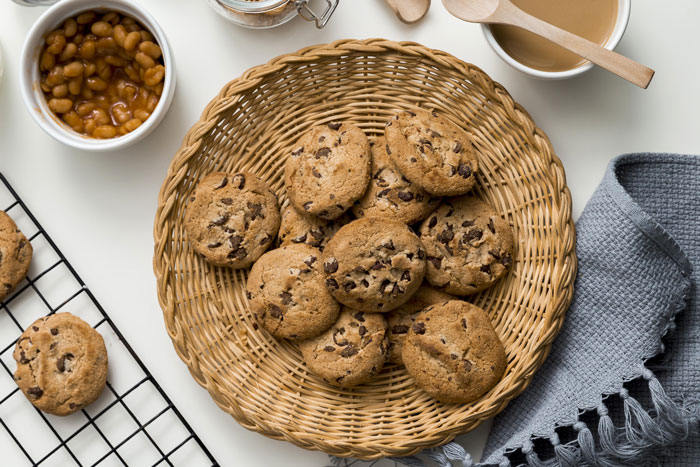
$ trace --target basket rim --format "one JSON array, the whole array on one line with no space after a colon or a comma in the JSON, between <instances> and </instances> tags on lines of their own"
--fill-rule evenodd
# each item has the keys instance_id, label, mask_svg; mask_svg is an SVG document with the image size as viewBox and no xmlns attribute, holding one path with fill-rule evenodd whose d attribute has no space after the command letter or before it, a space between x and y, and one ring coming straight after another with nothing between
<instances>
[{"instance_id":1,"label":"basket rim","mask_svg":"<svg viewBox=\"0 0 700 467\"><path fill-rule=\"evenodd\" d=\"M476 66L463 61L444 51L427 47L415 42L372 38L368 39L344 39L305 47L295 52L280 55L263 64L248 69L239 77L228 82L203 110L199 121L191 127L170 163L159 193L154 225L154 271L157 281L157 294L167 330L177 354L186 365L196 382L208 391L215 403L244 427L274 439L288 441L302 448L318 450L341 457L355 457L363 459L375 459L387 456L403 456L415 454L423 449L441 445L451 441L458 435L474 429L484 421L493 417L524 390L549 353L552 344L563 324L566 312L573 296L573 286L577 268L577 259L575 253L575 231L571 208L572 202L562 162L556 155L549 139L520 104L516 103L506 89ZM170 194L177 184L172 180L186 171L188 161L200 148L199 136L207 133L215 124L219 114L229 107L216 105L222 99L236 97L257 86L266 76L277 73L289 66L312 62L323 57L336 57L360 52L366 54L398 53L409 56L422 56L476 79L493 90L523 126L540 139L544 148L544 163L552 169L555 192L551 193L561 214L558 225L552 225L563 253L556 258L555 266L560 269L558 287L552 287L561 293L551 299L552 311L549 319L543 323L538 345L531 352L532 360L521 369L521 374L500 397L500 401L479 413L466 416L460 419L456 426L432 430L429 436L422 436L391 445L366 443L362 446L324 440L316 435L270 424L247 413L233 400L223 400L210 385L212 381L201 371L199 363L190 353L178 323L171 319L175 307L165 277L168 271L164 260L167 235L169 225L168 216L176 202Z\"/></svg>"}]
</instances>

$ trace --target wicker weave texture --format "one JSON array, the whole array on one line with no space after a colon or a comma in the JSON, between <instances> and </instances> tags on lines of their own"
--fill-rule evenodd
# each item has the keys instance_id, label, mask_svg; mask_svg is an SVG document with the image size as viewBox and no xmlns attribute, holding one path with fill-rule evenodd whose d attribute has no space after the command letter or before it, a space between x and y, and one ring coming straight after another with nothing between
<instances>
[{"instance_id":1,"label":"wicker weave texture","mask_svg":"<svg viewBox=\"0 0 700 467\"><path fill-rule=\"evenodd\" d=\"M572 296L576 265L570 195L562 166L545 135L507 92L479 69L448 54L416 44L372 39L339 41L300 50L251 69L225 87L206 108L199 122L190 130L170 166L160 192L154 232L157 290L167 329L177 352L197 382L208 390L215 402L246 428L311 449L367 459L408 454L447 442L501 411L512 398L522 392L544 360L559 329ZM261 175L286 204L283 181L283 165L298 136L313 125L338 120L350 120L371 136L383 135L385 122L396 110L418 108L436 109L472 134L479 155L481 172L475 192L509 220L518 239L514 267L495 287L469 299L488 311L507 350L508 366L503 380L481 399L470 405L439 404L416 388L402 367L388 366L371 382L349 390L332 387L307 371L295 344L276 340L256 325L246 302L245 287L247 272L211 267L190 248L182 223L186 201L195 184L209 172L247 170Z\"/></svg>"}]
</instances>

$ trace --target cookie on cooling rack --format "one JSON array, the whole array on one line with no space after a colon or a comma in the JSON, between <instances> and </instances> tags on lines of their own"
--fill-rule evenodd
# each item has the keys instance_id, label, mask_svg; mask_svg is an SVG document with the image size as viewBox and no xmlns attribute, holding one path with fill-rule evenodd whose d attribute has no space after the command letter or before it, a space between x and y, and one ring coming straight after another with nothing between
<instances>
[{"instance_id":1,"label":"cookie on cooling rack","mask_svg":"<svg viewBox=\"0 0 700 467\"><path fill-rule=\"evenodd\" d=\"M300 138L287 160L285 168L285 183L290 202L298 211L308 213L326 219L335 219L342 215L358 199L364 195L369 181L370 163L370 152L369 141L361 129L349 123L332 122L326 125L317 126L311 129Z\"/></svg>"},{"instance_id":2,"label":"cookie on cooling rack","mask_svg":"<svg viewBox=\"0 0 700 467\"><path fill-rule=\"evenodd\" d=\"M14 380L27 398L35 407L47 413L62 416L71 414L85 407L97 399L105 387L108 363L107 351L102 336L83 320L69 313L59 313L37 320L27 328L17 341L13 356L18 365L14 375Z\"/></svg>"},{"instance_id":3,"label":"cookie on cooling rack","mask_svg":"<svg viewBox=\"0 0 700 467\"><path fill-rule=\"evenodd\" d=\"M407 225L399 221L374 218L362 218L343 226L328 244L322 255L327 288L338 301L351 308L368 312L389 311L405 303L419 287L425 274L425 251L420 240Z\"/></svg>"},{"instance_id":4,"label":"cookie on cooling rack","mask_svg":"<svg viewBox=\"0 0 700 467\"><path fill-rule=\"evenodd\" d=\"M476 183L475 175L478 169L478 160L472 145L471 138L466 132L434 111L402 111L386 123L385 135L387 152L403 175L414 184L429 193L440 196L453 196L467 193Z\"/></svg>"},{"instance_id":5,"label":"cookie on cooling rack","mask_svg":"<svg viewBox=\"0 0 700 467\"><path fill-rule=\"evenodd\" d=\"M427 280L434 286L454 295L466 295L476 293L489 287L506 273L513 263L514 245L514 236L510 225L485 203L473 197L467 196L446 200L441 207L422 222L419 233L427 251Z\"/></svg>"},{"instance_id":6,"label":"cookie on cooling rack","mask_svg":"<svg viewBox=\"0 0 700 467\"><path fill-rule=\"evenodd\" d=\"M338 320L329 330L317 337L301 342L299 346L307 366L311 371L324 379L328 383L344 387L356 386L369 380L380 371L387 357L386 321L382 315L377 313L366 313L343 307Z\"/></svg>"},{"instance_id":7,"label":"cookie on cooling rack","mask_svg":"<svg viewBox=\"0 0 700 467\"><path fill-rule=\"evenodd\" d=\"M24 235L18 228L14 221L4 212L0 210L0 301L4 300L26 276L31 260L33 253L32 245Z\"/></svg>"},{"instance_id":8,"label":"cookie on cooling rack","mask_svg":"<svg viewBox=\"0 0 700 467\"><path fill-rule=\"evenodd\" d=\"M190 198L186 209L184 226L193 248L213 265L235 268L244 268L249 266L263 254L273 242L280 226L280 215L276 196L260 178L249 172L231 173L218 172L207 175L199 182Z\"/></svg>"},{"instance_id":9,"label":"cookie on cooling rack","mask_svg":"<svg viewBox=\"0 0 700 467\"><path fill-rule=\"evenodd\" d=\"M459 300L454 300L445 303L431 306L420 313L411 327L403 345L402 357L407 370L418 386L432 397L443 402L460 403L467 403L475 400L495 386L503 375L507 362L504 347L495 331L487 314L475 305Z\"/></svg>"},{"instance_id":10,"label":"cookie on cooling rack","mask_svg":"<svg viewBox=\"0 0 700 467\"><path fill-rule=\"evenodd\" d=\"M407 224L413 224L422 220L438 207L442 198L432 195L415 185L402 174L388 155L384 138L371 141L371 178L367 190L362 198L354 203L352 210L357 218L366 217L379 217L398 220Z\"/></svg>"},{"instance_id":11,"label":"cookie on cooling rack","mask_svg":"<svg viewBox=\"0 0 700 467\"><path fill-rule=\"evenodd\" d=\"M403 364L402 355L402 346L408 332L420 311L432 305L446 302L456 298L446 293L433 288L424 282L414 295L404 304L386 314L388 326L387 336L389 341L389 361L396 364Z\"/></svg>"},{"instance_id":12,"label":"cookie on cooling rack","mask_svg":"<svg viewBox=\"0 0 700 467\"><path fill-rule=\"evenodd\" d=\"M297 339L305 339L313 337L328 329L336 321L341 307L326 289L321 268L320 251L303 243L285 246L265 253L255 263L250 272L246 286L248 298L253 311L265 329L278 338Z\"/></svg>"},{"instance_id":13,"label":"cookie on cooling rack","mask_svg":"<svg viewBox=\"0 0 700 467\"><path fill-rule=\"evenodd\" d=\"M351 217L345 213L335 220L326 220L312 215L299 212L289 205L282 213L281 223L278 237L281 245L294 244L305 244L323 251L331 237L344 225L351 221Z\"/></svg>"}]
</instances>

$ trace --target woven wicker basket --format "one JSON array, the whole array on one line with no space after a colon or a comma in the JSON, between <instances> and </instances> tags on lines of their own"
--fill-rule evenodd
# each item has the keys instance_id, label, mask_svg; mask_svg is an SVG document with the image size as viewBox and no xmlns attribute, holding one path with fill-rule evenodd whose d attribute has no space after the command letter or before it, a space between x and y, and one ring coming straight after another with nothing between
<instances>
[{"instance_id":1,"label":"woven wicker basket","mask_svg":"<svg viewBox=\"0 0 700 467\"><path fill-rule=\"evenodd\" d=\"M415 44L377 40L346 40L304 49L251 69L224 87L188 134L171 164L161 190L155 222L155 270L166 326L177 352L199 384L207 389L216 403L248 429L307 448L334 454L368 459L409 454L447 442L498 413L514 397L523 391L545 358L571 300L576 267L570 193L566 186L564 171L546 136L505 90L477 68L450 55ZM286 203L282 177L285 160L299 134L313 125L334 120L351 120L369 135L382 135L385 121L397 110L420 107L435 109L472 133L479 154L481 171L475 192L509 220L519 241L513 271L494 287L471 300L488 311L508 352L508 370L500 383L472 405L440 404L415 387L403 368L389 365L371 382L349 390L332 387L307 371L295 344L276 340L255 325L244 294L247 272L212 267L192 251L183 228L183 213L188 195L201 177L213 171L249 170L262 176Z\"/></svg>"}]
</instances>

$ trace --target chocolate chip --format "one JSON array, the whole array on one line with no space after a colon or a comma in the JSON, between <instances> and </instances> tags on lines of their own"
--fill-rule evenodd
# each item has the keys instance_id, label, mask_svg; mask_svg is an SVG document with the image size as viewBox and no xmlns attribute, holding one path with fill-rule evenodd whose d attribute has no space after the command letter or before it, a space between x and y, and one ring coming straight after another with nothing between
<instances>
[{"instance_id":1,"label":"chocolate chip","mask_svg":"<svg viewBox=\"0 0 700 467\"><path fill-rule=\"evenodd\" d=\"M234 235L228 238L229 246L232 250L234 250L238 249L241 245L243 241L243 237L238 235Z\"/></svg>"},{"instance_id":2,"label":"chocolate chip","mask_svg":"<svg viewBox=\"0 0 700 467\"><path fill-rule=\"evenodd\" d=\"M34 332L38 332L39 330L40 329L36 326L33 326L32 328Z\"/></svg>"},{"instance_id":3,"label":"chocolate chip","mask_svg":"<svg viewBox=\"0 0 700 467\"><path fill-rule=\"evenodd\" d=\"M401 277L401 280L404 281L409 281L411 280L411 276L409 271L404 271Z\"/></svg>"},{"instance_id":4,"label":"chocolate chip","mask_svg":"<svg viewBox=\"0 0 700 467\"><path fill-rule=\"evenodd\" d=\"M321 178L323 176L316 170L315 166L313 169L312 167L312 172L313 176L317 178Z\"/></svg>"},{"instance_id":5,"label":"chocolate chip","mask_svg":"<svg viewBox=\"0 0 700 467\"><path fill-rule=\"evenodd\" d=\"M233 176L233 186L238 189L242 189L245 187L246 179L245 175L239 173Z\"/></svg>"},{"instance_id":6,"label":"chocolate chip","mask_svg":"<svg viewBox=\"0 0 700 467\"><path fill-rule=\"evenodd\" d=\"M421 260L425 259L426 255L425 251L421 248L419 248L417 254L419 260Z\"/></svg>"},{"instance_id":7,"label":"chocolate chip","mask_svg":"<svg viewBox=\"0 0 700 467\"><path fill-rule=\"evenodd\" d=\"M417 161L418 160L414 157L411 157L410 160L412 163L416 163Z\"/></svg>"},{"instance_id":8,"label":"chocolate chip","mask_svg":"<svg viewBox=\"0 0 700 467\"><path fill-rule=\"evenodd\" d=\"M356 283L353 281L347 281L349 282L345 282L343 287L344 287L345 292L348 292L356 288Z\"/></svg>"},{"instance_id":9,"label":"chocolate chip","mask_svg":"<svg viewBox=\"0 0 700 467\"><path fill-rule=\"evenodd\" d=\"M466 329L467 329L467 325L466 318L462 318L461 323L463 328Z\"/></svg>"},{"instance_id":10,"label":"chocolate chip","mask_svg":"<svg viewBox=\"0 0 700 467\"><path fill-rule=\"evenodd\" d=\"M422 322L417 322L413 324L412 328L415 333L419 335L421 335L425 334L426 330L425 324Z\"/></svg>"},{"instance_id":11,"label":"chocolate chip","mask_svg":"<svg viewBox=\"0 0 700 467\"><path fill-rule=\"evenodd\" d=\"M461 177L466 179L472 175L472 171L471 167L467 164L463 163L460 163L457 169L457 172Z\"/></svg>"},{"instance_id":12,"label":"chocolate chip","mask_svg":"<svg viewBox=\"0 0 700 467\"><path fill-rule=\"evenodd\" d=\"M333 130L337 130L341 127L342 123L340 122L332 122L328 124L328 127Z\"/></svg>"},{"instance_id":13,"label":"chocolate chip","mask_svg":"<svg viewBox=\"0 0 700 467\"><path fill-rule=\"evenodd\" d=\"M428 228L434 228L437 223L437 219L434 215L429 221L428 226Z\"/></svg>"},{"instance_id":14,"label":"chocolate chip","mask_svg":"<svg viewBox=\"0 0 700 467\"><path fill-rule=\"evenodd\" d=\"M226 186L228 182L228 180L225 176L221 181L219 185L214 188L216 191L216 189L220 189Z\"/></svg>"},{"instance_id":15,"label":"chocolate chip","mask_svg":"<svg viewBox=\"0 0 700 467\"><path fill-rule=\"evenodd\" d=\"M210 226L221 226L226 223L228 219L228 215L223 215L211 221Z\"/></svg>"},{"instance_id":16,"label":"chocolate chip","mask_svg":"<svg viewBox=\"0 0 700 467\"><path fill-rule=\"evenodd\" d=\"M223 244L220 242L215 242L207 245L207 248L212 249L214 249L219 247Z\"/></svg>"},{"instance_id":17,"label":"chocolate chip","mask_svg":"<svg viewBox=\"0 0 700 467\"><path fill-rule=\"evenodd\" d=\"M390 290L389 290L392 286L391 280L385 279L381 282L380 287L380 292L384 294L386 293L390 293Z\"/></svg>"},{"instance_id":18,"label":"chocolate chip","mask_svg":"<svg viewBox=\"0 0 700 467\"><path fill-rule=\"evenodd\" d=\"M470 243L474 240L479 240L481 239L483 235L483 231L479 229L473 229L464 234L462 242L466 243Z\"/></svg>"},{"instance_id":19,"label":"chocolate chip","mask_svg":"<svg viewBox=\"0 0 700 467\"><path fill-rule=\"evenodd\" d=\"M322 240L326 237L325 236L323 232L318 230L311 230L309 233L317 240L321 241Z\"/></svg>"},{"instance_id":20,"label":"chocolate chip","mask_svg":"<svg viewBox=\"0 0 700 467\"><path fill-rule=\"evenodd\" d=\"M259 243L260 245L264 245L268 243L272 240L272 237L268 235L264 235L266 236L262 238Z\"/></svg>"},{"instance_id":21,"label":"chocolate chip","mask_svg":"<svg viewBox=\"0 0 700 467\"><path fill-rule=\"evenodd\" d=\"M432 149L432 142L426 139L423 139L419 140L419 142L422 146L426 146Z\"/></svg>"},{"instance_id":22,"label":"chocolate chip","mask_svg":"<svg viewBox=\"0 0 700 467\"><path fill-rule=\"evenodd\" d=\"M77 404L73 403L70 403L69 406L70 409L72 410L76 408L77 408Z\"/></svg>"},{"instance_id":23,"label":"chocolate chip","mask_svg":"<svg viewBox=\"0 0 700 467\"><path fill-rule=\"evenodd\" d=\"M454 212L454 208L451 204L447 203L446 204L449 208L447 214L446 212L445 217L450 217L452 216Z\"/></svg>"},{"instance_id":24,"label":"chocolate chip","mask_svg":"<svg viewBox=\"0 0 700 467\"><path fill-rule=\"evenodd\" d=\"M367 333L367 329L365 326L361 325L358 329L359 336L362 337Z\"/></svg>"},{"instance_id":25,"label":"chocolate chip","mask_svg":"<svg viewBox=\"0 0 700 467\"><path fill-rule=\"evenodd\" d=\"M453 149L454 154L455 153L459 153L462 151L463 147L461 143L461 142L457 141Z\"/></svg>"},{"instance_id":26,"label":"chocolate chip","mask_svg":"<svg viewBox=\"0 0 700 467\"><path fill-rule=\"evenodd\" d=\"M308 211L310 207L313 203L312 201L309 201L303 204L304 211Z\"/></svg>"},{"instance_id":27,"label":"chocolate chip","mask_svg":"<svg viewBox=\"0 0 700 467\"><path fill-rule=\"evenodd\" d=\"M408 331L408 326L404 325L394 325L391 330L393 334L406 334Z\"/></svg>"},{"instance_id":28,"label":"chocolate chip","mask_svg":"<svg viewBox=\"0 0 700 467\"><path fill-rule=\"evenodd\" d=\"M259 217L264 219L264 215L262 215L262 205L259 203L253 203L247 202L247 206L250 211L251 215L251 220L255 220L258 216Z\"/></svg>"},{"instance_id":29,"label":"chocolate chip","mask_svg":"<svg viewBox=\"0 0 700 467\"><path fill-rule=\"evenodd\" d=\"M360 282L363 287L367 288L369 287L369 283L366 279L362 279Z\"/></svg>"},{"instance_id":30,"label":"chocolate chip","mask_svg":"<svg viewBox=\"0 0 700 467\"><path fill-rule=\"evenodd\" d=\"M411 192L399 191L397 194L398 198L406 202L411 201L414 197L413 193Z\"/></svg>"},{"instance_id":31,"label":"chocolate chip","mask_svg":"<svg viewBox=\"0 0 700 467\"><path fill-rule=\"evenodd\" d=\"M51 328L50 331L51 335L54 335L55 336L59 334L59 332L57 328Z\"/></svg>"},{"instance_id":32,"label":"chocolate chip","mask_svg":"<svg viewBox=\"0 0 700 467\"><path fill-rule=\"evenodd\" d=\"M385 248L389 250L394 251L395 249L395 247L393 243L393 240L388 240L390 241L382 245Z\"/></svg>"},{"instance_id":33,"label":"chocolate chip","mask_svg":"<svg viewBox=\"0 0 700 467\"><path fill-rule=\"evenodd\" d=\"M458 357L458 355L453 353L452 354L451 352L450 357L452 360L456 360Z\"/></svg>"},{"instance_id":34,"label":"chocolate chip","mask_svg":"<svg viewBox=\"0 0 700 467\"><path fill-rule=\"evenodd\" d=\"M441 265L442 258L435 257L431 256L427 256L427 261L429 261L436 269L440 269Z\"/></svg>"},{"instance_id":35,"label":"chocolate chip","mask_svg":"<svg viewBox=\"0 0 700 467\"><path fill-rule=\"evenodd\" d=\"M73 354L67 353L59 358L56 365L58 370L58 371L62 373L66 371L66 361L71 362L74 358Z\"/></svg>"},{"instance_id":36,"label":"chocolate chip","mask_svg":"<svg viewBox=\"0 0 700 467\"><path fill-rule=\"evenodd\" d=\"M490 218L488 223L487 226L489 230L490 230L492 234L495 234L495 226L492 218Z\"/></svg>"},{"instance_id":37,"label":"chocolate chip","mask_svg":"<svg viewBox=\"0 0 700 467\"><path fill-rule=\"evenodd\" d=\"M500 262L501 258L500 254L492 250L489 250L488 252L496 261Z\"/></svg>"},{"instance_id":38,"label":"chocolate chip","mask_svg":"<svg viewBox=\"0 0 700 467\"><path fill-rule=\"evenodd\" d=\"M407 111L408 114L412 117L416 117L416 113L412 111Z\"/></svg>"},{"instance_id":39,"label":"chocolate chip","mask_svg":"<svg viewBox=\"0 0 700 467\"><path fill-rule=\"evenodd\" d=\"M341 346L345 346L349 344L348 340L343 338L339 339L338 340L338 335L340 334L344 334L345 332L345 328L341 327L334 332L333 336L333 340L336 345Z\"/></svg>"},{"instance_id":40,"label":"chocolate chip","mask_svg":"<svg viewBox=\"0 0 700 467\"><path fill-rule=\"evenodd\" d=\"M41 398L43 394L43 390L38 387L32 387L27 390L27 393L37 399Z\"/></svg>"},{"instance_id":41,"label":"chocolate chip","mask_svg":"<svg viewBox=\"0 0 700 467\"><path fill-rule=\"evenodd\" d=\"M341 351L340 355L343 357L347 358L352 356L358 353L357 349L354 345L350 344L349 344Z\"/></svg>"},{"instance_id":42,"label":"chocolate chip","mask_svg":"<svg viewBox=\"0 0 700 467\"><path fill-rule=\"evenodd\" d=\"M437 240L442 243L446 244L450 242L454 237L454 233L452 229L450 228L446 228L436 236Z\"/></svg>"},{"instance_id":43,"label":"chocolate chip","mask_svg":"<svg viewBox=\"0 0 700 467\"><path fill-rule=\"evenodd\" d=\"M339 286L336 280L331 278L326 280L326 286L330 289L335 290L339 288Z\"/></svg>"},{"instance_id":44,"label":"chocolate chip","mask_svg":"<svg viewBox=\"0 0 700 467\"><path fill-rule=\"evenodd\" d=\"M248 291L246 291L246 296L248 300L251 300L252 298L252 294Z\"/></svg>"},{"instance_id":45,"label":"chocolate chip","mask_svg":"<svg viewBox=\"0 0 700 467\"><path fill-rule=\"evenodd\" d=\"M329 345L324 347L324 351L328 352L332 352L335 351L335 347Z\"/></svg>"},{"instance_id":46,"label":"chocolate chip","mask_svg":"<svg viewBox=\"0 0 700 467\"><path fill-rule=\"evenodd\" d=\"M329 274L331 274L337 272L339 265L337 259L333 258L330 259L330 260L324 263L324 271Z\"/></svg>"},{"instance_id":47,"label":"chocolate chip","mask_svg":"<svg viewBox=\"0 0 700 467\"><path fill-rule=\"evenodd\" d=\"M460 225L463 227L467 227L475 225L473 220L466 220Z\"/></svg>"},{"instance_id":48,"label":"chocolate chip","mask_svg":"<svg viewBox=\"0 0 700 467\"><path fill-rule=\"evenodd\" d=\"M282 310L277 305L271 304L270 304L267 309L268 313L274 318L278 319L282 318L283 314Z\"/></svg>"},{"instance_id":49,"label":"chocolate chip","mask_svg":"<svg viewBox=\"0 0 700 467\"><path fill-rule=\"evenodd\" d=\"M191 196L189 200L190 202L194 202L196 198L195 196ZM0 262L1 260L1 255L0 257Z\"/></svg>"},{"instance_id":50,"label":"chocolate chip","mask_svg":"<svg viewBox=\"0 0 700 467\"><path fill-rule=\"evenodd\" d=\"M383 197L385 196L391 191L390 188L386 188L377 193L377 197Z\"/></svg>"},{"instance_id":51,"label":"chocolate chip","mask_svg":"<svg viewBox=\"0 0 700 467\"><path fill-rule=\"evenodd\" d=\"M320 159L322 157L328 157L331 153L331 149L328 147L324 147L322 148L321 148L316 152L315 157L316 159Z\"/></svg>"},{"instance_id":52,"label":"chocolate chip","mask_svg":"<svg viewBox=\"0 0 700 467\"><path fill-rule=\"evenodd\" d=\"M30 360L26 358L26 355L24 351L21 351L20 354L20 359L19 363L22 364L27 364L31 361Z\"/></svg>"},{"instance_id":53,"label":"chocolate chip","mask_svg":"<svg viewBox=\"0 0 700 467\"><path fill-rule=\"evenodd\" d=\"M390 149L388 144L386 144L386 150L387 154L391 155L392 153Z\"/></svg>"},{"instance_id":54,"label":"chocolate chip","mask_svg":"<svg viewBox=\"0 0 700 467\"><path fill-rule=\"evenodd\" d=\"M291 239L292 242L295 243L301 243L305 242L307 238L307 234L306 233L304 234L299 236Z\"/></svg>"},{"instance_id":55,"label":"chocolate chip","mask_svg":"<svg viewBox=\"0 0 700 467\"><path fill-rule=\"evenodd\" d=\"M317 260L318 259L314 256L311 256L304 261L304 262L307 266L312 267L312 266Z\"/></svg>"},{"instance_id":56,"label":"chocolate chip","mask_svg":"<svg viewBox=\"0 0 700 467\"><path fill-rule=\"evenodd\" d=\"M247 251L244 247L240 247L228 253L227 257L231 259L242 259L246 257L247 255Z\"/></svg>"},{"instance_id":57,"label":"chocolate chip","mask_svg":"<svg viewBox=\"0 0 700 467\"><path fill-rule=\"evenodd\" d=\"M328 210L323 210L317 214L319 215L317 216L324 217L329 215L329 214Z\"/></svg>"},{"instance_id":58,"label":"chocolate chip","mask_svg":"<svg viewBox=\"0 0 700 467\"><path fill-rule=\"evenodd\" d=\"M385 268L387 266L383 265L380 261L375 261L375 264L369 269L374 270L380 270Z\"/></svg>"},{"instance_id":59,"label":"chocolate chip","mask_svg":"<svg viewBox=\"0 0 700 467\"><path fill-rule=\"evenodd\" d=\"M297 157L303 152L304 148L305 147L301 147L296 150L292 152L292 156Z\"/></svg>"},{"instance_id":60,"label":"chocolate chip","mask_svg":"<svg viewBox=\"0 0 700 467\"><path fill-rule=\"evenodd\" d=\"M318 140L319 143L323 143L321 142L325 141L326 137L323 135L321 135Z\"/></svg>"},{"instance_id":61,"label":"chocolate chip","mask_svg":"<svg viewBox=\"0 0 700 467\"><path fill-rule=\"evenodd\" d=\"M285 291L279 294L279 296L283 305L289 305L293 303L292 294L286 291Z\"/></svg>"},{"instance_id":62,"label":"chocolate chip","mask_svg":"<svg viewBox=\"0 0 700 467\"><path fill-rule=\"evenodd\" d=\"M361 322L365 322L364 314L365 313L360 311L360 312L355 313L354 317L357 321Z\"/></svg>"},{"instance_id":63,"label":"chocolate chip","mask_svg":"<svg viewBox=\"0 0 700 467\"><path fill-rule=\"evenodd\" d=\"M232 205L233 201L232 198L223 198L220 200L222 204L228 205Z\"/></svg>"},{"instance_id":64,"label":"chocolate chip","mask_svg":"<svg viewBox=\"0 0 700 467\"><path fill-rule=\"evenodd\" d=\"M430 130L431 136L434 138L441 138L441 134L439 132L432 130Z\"/></svg>"},{"instance_id":65,"label":"chocolate chip","mask_svg":"<svg viewBox=\"0 0 700 467\"><path fill-rule=\"evenodd\" d=\"M470 372L472 368L472 362L471 362L468 360L464 360L463 363L464 363L465 371Z\"/></svg>"},{"instance_id":66,"label":"chocolate chip","mask_svg":"<svg viewBox=\"0 0 700 467\"><path fill-rule=\"evenodd\" d=\"M513 262L511 255L507 254L502 257L501 262L502 265L507 268L511 266Z\"/></svg>"},{"instance_id":67,"label":"chocolate chip","mask_svg":"<svg viewBox=\"0 0 700 467\"><path fill-rule=\"evenodd\" d=\"M354 273L359 274L367 274L368 271L362 267L360 266L359 266L353 269L353 271Z\"/></svg>"}]
</instances>

